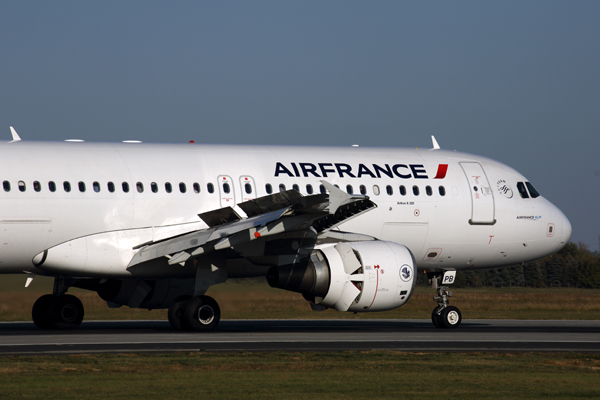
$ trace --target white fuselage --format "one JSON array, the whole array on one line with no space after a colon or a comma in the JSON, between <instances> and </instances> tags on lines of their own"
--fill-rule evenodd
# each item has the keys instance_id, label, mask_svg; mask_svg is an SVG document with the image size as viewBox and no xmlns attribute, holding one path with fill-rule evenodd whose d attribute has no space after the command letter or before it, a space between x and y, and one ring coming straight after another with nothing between
<instances>
[{"instance_id":1,"label":"white fuselage","mask_svg":"<svg viewBox=\"0 0 600 400\"><path fill-rule=\"evenodd\" d=\"M21 141L0 145L0 273L49 273L34 266L34 258L47 249L93 235L103 238L92 245L98 247L93 265L102 265L102 254L120 253L124 265L113 265L110 270L80 270L79 275L128 277L127 264L137 245L207 227L198 214L269 194L268 185L275 191L297 187L304 196L308 194L307 184L318 194L322 179L338 186L345 191L350 184L354 193L360 193L361 184L378 207L339 226L342 231L360 233L403 244L412 251L420 269L455 269L500 267L538 259L559 250L570 239L571 227L563 213L543 197L522 198L517 188L518 183L527 181L519 172L491 159L453 151L397 148L367 148L259 146L73 143L35 142ZM100 233L119 232L120 238L109 241ZM124 182L130 190L124 191Z\"/></svg>"}]
</instances>

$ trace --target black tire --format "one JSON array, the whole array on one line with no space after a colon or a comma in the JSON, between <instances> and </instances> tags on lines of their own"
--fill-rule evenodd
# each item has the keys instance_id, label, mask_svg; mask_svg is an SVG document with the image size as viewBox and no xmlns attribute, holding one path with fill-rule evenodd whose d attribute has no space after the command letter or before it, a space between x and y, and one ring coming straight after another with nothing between
<instances>
[{"instance_id":1,"label":"black tire","mask_svg":"<svg viewBox=\"0 0 600 400\"><path fill-rule=\"evenodd\" d=\"M448 306L441 312L440 319L443 326L448 329L456 329L460 325L462 320L462 316L460 310L456 307L452 306Z\"/></svg>"},{"instance_id":2,"label":"black tire","mask_svg":"<svg viewBox=\"0 0 600 400\"><path fill-rule=\"evenodd\" d=\"M195 331L209 331L214 329L218 324L220 320L220 309L216 301L212 298L208 296L197 296L188 302L185 311L185 319L188 325Z\"/></svg>"},{"instance_id":3,"label":"black tire","mask_svg":"<svg viewBox=\"0 0 600 400\"><path fill-rule=\"evenodd\" d=\"M37 299L32 308L32 319L34 323L38 328L43 329L53 329L54 327L49 315L50 311L50 307L55 298L52 294L46 294Z\"/></svg>"},{"instance_id":4,"label":"black tire","mask_svg":"<svg viewBox=\"0 0 600 400\"><path fill-rule=\"evenodd\" d=\"M81 302L77 297L70 295L62 295L55 298L50 308L49 316L54 326L58 329L64 330L77 328L82 322L84 315L84 308Z\"/></svg>"},{"instance_id":5,"label":"black tire","mask_svg":"<svg viewBox=\"0 0 600 400\"><path fill-rule=\"evenodd\" d=\"M175 301L169 308L168 313L168 319L170 324L175 330L182 331L188 331L192 330L192 329L187 322L185 316L185 311L188 301L189 300Z\"/></svg>"},{"instance_id":6,"label":"black tire","mask_svg":"<svg viewBox=\"0 0 600 400\"><path fill-rule=\"evenodd\" d=\"M437 314L439 307L436 307L433 311L431 316L432 322L435 327L439 329L444 328L444 326L442 326L440 319L440 315Z\"/></svg>"}]
</instances>

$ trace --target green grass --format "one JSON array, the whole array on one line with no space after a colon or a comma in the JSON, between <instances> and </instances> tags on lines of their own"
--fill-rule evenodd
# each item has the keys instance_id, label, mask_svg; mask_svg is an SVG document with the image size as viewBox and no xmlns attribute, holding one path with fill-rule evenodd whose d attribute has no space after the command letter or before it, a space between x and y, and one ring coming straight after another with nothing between
<instances>
[{"instance_id":1,"label":"green grass","mask_svg":"<svg viewBox=\"0 0 600 400\"><path fill-rule=\"evenodd\" d=\"M185 399L191 398L296 399L387 399L424 399L551 398L555 399L600 398L600 354L478 353L410 353L377 351L373 352L269 353L204 353L146 354L47 356L0 356L0 399L113 399L162 398ZM466 318L596 319L600 317L600 291L577 289L541 289L506 288L502 289L456 289L451 303L460 307ZM270 288L263 282L255 280L228 281L212 288L208 293L219 301L225 318L429 318L434 305L431 288L419 288L407 305L391 312L354 315L332 311L312 312L300 295ZM30 320L30 308L37 297L52 290L52 280L38 276L30 288L24 290L25 275L0 277L0 320ZM74 289L69 292L81 298L86 308L86 319L166 319L166 310L108 309L95 293Z\"/></svg>"},{"instance_id":2,"label":"green grass","mask_svg":"<svg viewBox=\"0 0 600 400\"><path fill-rule=\"evenodd\" d=\"M264 279L243 279L230 281L210 288L207 294L219 301L223 319L335 319L339 318L350 319L380 318L403 319L429 319L435 303L432 299L435 292L429 287L418 287L410 300L405 306L388 312L351 314L329 310L322 312L314 312L300 294L270 288ZM600 289L548 288L492 288L470 289L454 289L451 303L461 309L464 318L469 319L493 318L502 319L562 319L591 320L600 318ZM0 275L0 321L30 320L31 308L36 299L43 294L52 292L52 278L36 277L30 288L24 289L26 275ZM68 291L78 296L85 306L85 320L112 319L167 319L166 310L143 310L124 307L117 309L109 309L96 293L75 288Z\"/></svg>"},{"instance_id":3,"label":"green grass","mask_svg":"<svg viewBox=\"0 0 600 400\"><path fill-rule=\"evenodd\" d=\"M110 399L162 398L185 399L189 398L298 399L310 398L325 399L413 399L459 398L464 399L506 398L527 399L547 397L555 399L600 398L600 354L538 354L529 353L507 354L484 353L452 354L387 352L290 353L192 353L164 355L137 355L15 356L0 358L0 391L3 399L72 399Z\"/></svg>"}]
</instances>

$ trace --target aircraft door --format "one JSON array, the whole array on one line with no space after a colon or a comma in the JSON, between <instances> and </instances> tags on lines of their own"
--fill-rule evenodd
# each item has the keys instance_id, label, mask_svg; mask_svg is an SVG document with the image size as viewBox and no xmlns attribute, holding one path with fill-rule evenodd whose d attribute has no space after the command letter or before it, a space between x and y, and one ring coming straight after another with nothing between
<instances>
[{"instance_id":1,"label":"aircraft door","mask_svg":"<svg viewBox=\"0 0 600 400\"><path fill-rule=\"evenodd\" d=\"M462 162L460 163L469 184L472 202L472 214L469 223L474 224L492 225L496 222L494 218L495 213L493 192L489 184L488 180L482 167L478 162Z\"/></svg>"},{"instance_id":2,"label":"aircraft door","mask_svg":"<svg viewBox=\"0 0 600 400\"><path fill-rule=\"evenodd\" d=\"M219 183L220 203L221 207L225 207L229 206L233 208L236 204L235 199L234 186L231 177L225 175L221 175L217 178Z\"/></svg>"},{"instance_id":3,"label":"aircraft door","mask_svg":"<svg viewBox=\"0 0 600 400\"><path fill-rule=\"evenodd\" d=\"M242 202L248 201L256 198L256 189L254 179L250 176L240 176L240 183Z\"/></svg>"}]
</instances>

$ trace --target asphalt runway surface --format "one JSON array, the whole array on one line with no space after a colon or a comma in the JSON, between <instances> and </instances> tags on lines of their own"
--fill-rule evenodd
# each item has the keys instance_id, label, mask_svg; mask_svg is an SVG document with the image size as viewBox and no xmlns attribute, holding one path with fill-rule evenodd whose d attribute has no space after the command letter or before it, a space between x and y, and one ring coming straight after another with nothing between
<instances>
[{"instance_id":1,"label":"asphalt runway surface","mask_svg":"<svg viewBox=\"0 0 600 400\"><path fill-rule=\"evenodd\" d=\"M600 352L600 321L482 320L464 320L457 330L443 330L434 328L430 320L222 320L215 331L203 333L173 331L167 321L84 321L78 329L70 331L41 331L30 322L0 322L0 355L107 353L136 352L259 351L327 351L362 350L442 351L541 352Z\"/></svg>"}]
</instances>

